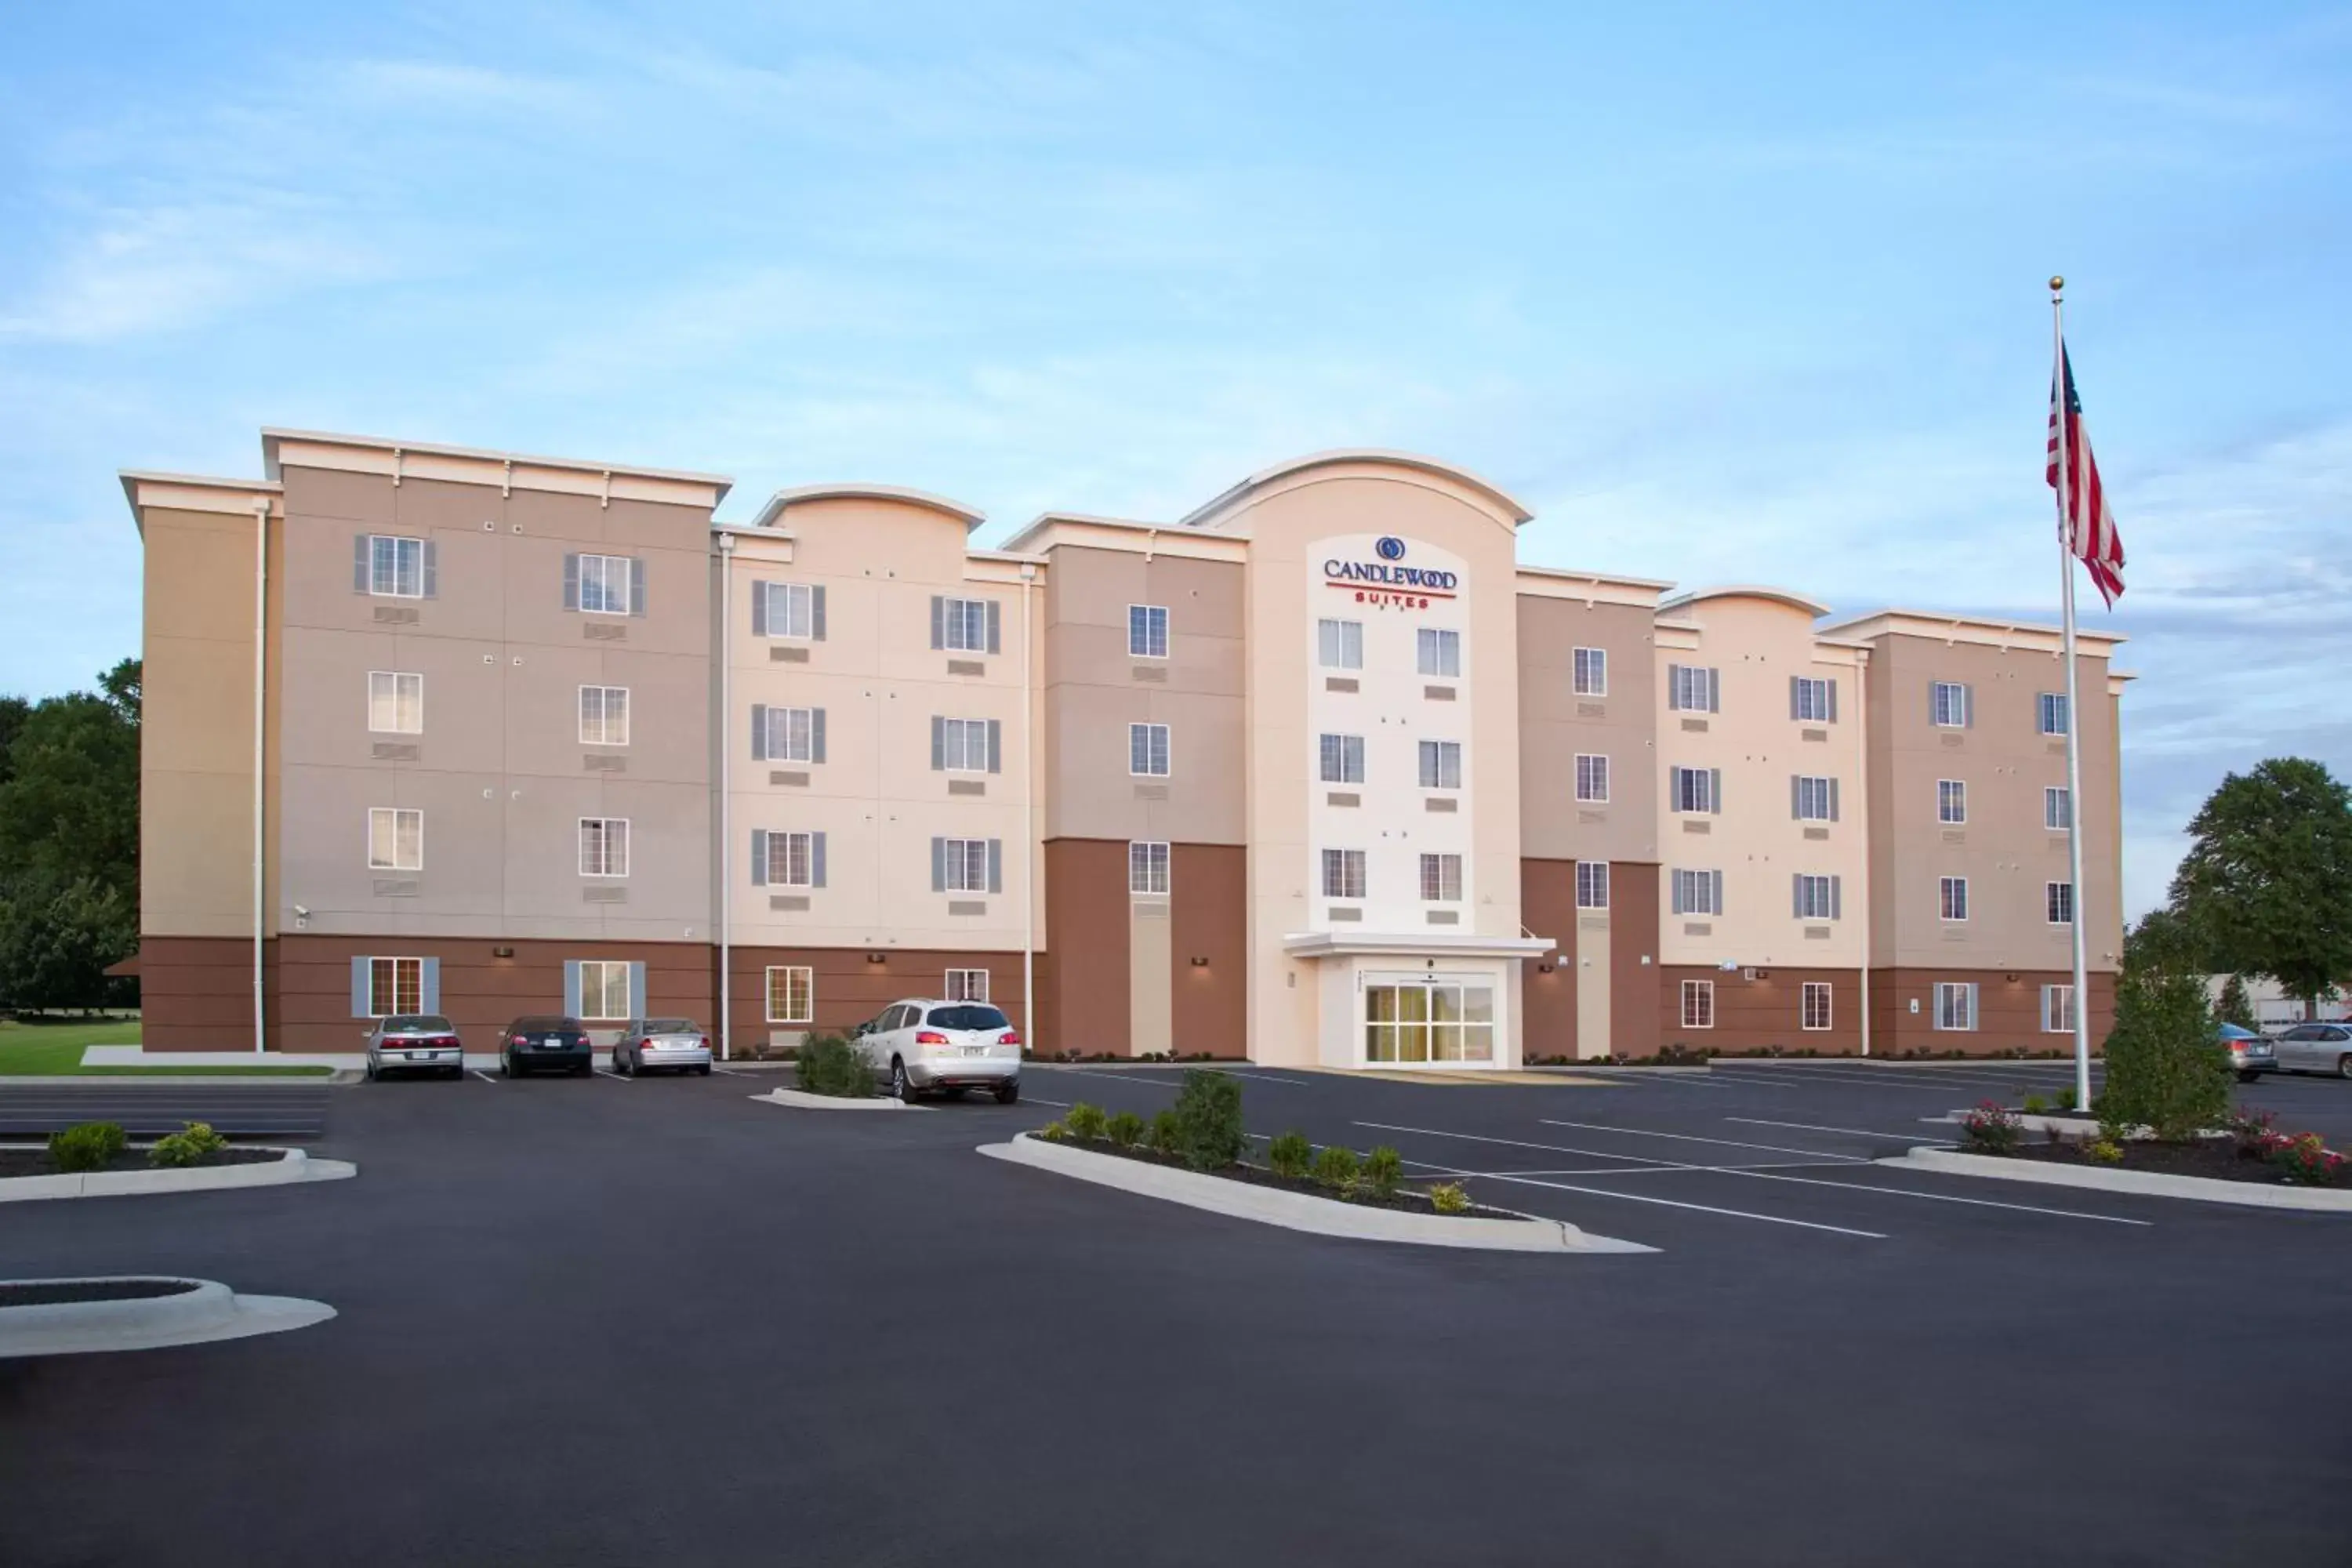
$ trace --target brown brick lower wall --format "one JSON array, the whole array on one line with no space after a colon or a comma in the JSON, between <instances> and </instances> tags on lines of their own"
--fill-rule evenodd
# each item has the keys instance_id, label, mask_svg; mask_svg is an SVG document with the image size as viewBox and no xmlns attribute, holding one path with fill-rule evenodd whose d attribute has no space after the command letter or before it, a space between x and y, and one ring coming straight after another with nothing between
<instances>
[{"instance_id":1,"label":"brown brick lower wall","mask_svg":"<svg viewBox=\"0 0 2352 1568\"><path fill-rule=\"evenodd\" d=\"M807 948L735 946L730 951L733 1055L752 1057L772 1048L771 1036L839 1032L871 1019L896 1000L942 995L949 968L989 971L989 998L1022 1031L1029 1027L1023 1007L1023 964L1021 952L934 950ZM766 971L772 966L804 966L812 969L812 1024L768 1019L766 1008Z\"/></svg>"},{"instance_id":2,"label":"brown brick lower wall","mask_svg":"<svg viewBox=\"0 0 2352 1568\"><path fill-rule=\"evenodd\" d=\"M1883 1056L1960 1050L1971 1055L1997 1055L2021 1050L2072 1052L2072 1033L2048 1033L2042 1030L2042 986L2069 984L2072 976L2064 971L1983 971L1885 968L1872 971L1873 1053ZM1974 982L1978 987L1978 1028L1972 1032L1944 1031L1935 1028L1934 985L1940 982ZM2089 1035L2095 1053L2100 1048L2114 1021L2116 977L2112 971L2089 973Z\"/></svg>"},{"instance_id":3,"label":"brown brick lower wall","mask_svg":"<svg viewBox=\"0 0 2352 1568\"><path fill-rule=\"evenodd\" d=\"M1751 981L1741 971L1725 972L1712 966L1661 966L1659 1013L1662 1041L1693 1050L1710 1048L1722 1052L1763 1050L1777 1047L1790 1053L1809 1048L1827 1054L1858 1053L1862 1045L1860 971L1771 966L1757 970ZM1713 984L1714 1027L1687 1029L1683 1023L1682 986L1685 980ZM1801 1026L1801 986L1810 981L1832 985L1831 1029L1805 1031Z\"/></svg>"},{"instance_id":4,"label":"brown brick lower wall","mask_svg":"<svg viewBox=\"0 0 2352 1568\"><path fill-rule=\"evenodd\" d=\"M1553 952L1522 965L1522 1054L1527 1059L1578 1055L1576 862L1528 858L1521 860L1521 921L1527 929L1559 944Z\"/></svg>"}]
</instances>

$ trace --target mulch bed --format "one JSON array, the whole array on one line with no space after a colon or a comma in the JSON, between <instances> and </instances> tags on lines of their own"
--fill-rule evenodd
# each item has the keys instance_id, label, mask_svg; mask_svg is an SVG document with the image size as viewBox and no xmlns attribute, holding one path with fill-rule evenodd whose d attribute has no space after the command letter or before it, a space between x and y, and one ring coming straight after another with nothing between
<instances>
[{"instance_id":1,"label":"mulch bed","mask_svg":"<svg viewBox=\"0 0 2352 1568\"><path fill-rule=\"evenodd\" d=\"M46 1147L0 1147L0 1179L65 1174L53 1163ZM198 1167L275 1163L287 1157L283 1150L229 1148L195 1163ZM146 1150L134 1148L116 1156L102 1168L107 1172L142 1171L161 1168L151 1163Z\"/></svg>"},{"instance_id":2,"label":"mulch bed","mask_svg":"<svg viewBox=\"0 0 2352 1568\"><path fill-rule=\"evenodd\" d=\"M2287 1185L2278 1168L2259 1158L2241 1154L2233 1140L2215 1138L2185 1144L2135 1141L2122 1144L2124 1159L2112 1165L2086 1158L2084 1143L2021 1142L2010 1157L2036 1161L2274 1185ZM1961 1144L1962 1152L1987 1152Z\"/></svg>"},{"instance_id":3,"label":"mulch bed","mask_svg":"<svg viewBox=\"0 0 2352 1568\"><path fill-rule=\"evenodd\" d=\"M194 1280L160 1279L113 1279L12 1282L0 1284L0 1308L26 1307L160 1299L192 1292L200 1287Z\"/></svg>"},{"instance_id":4,"label":"mulch bed","mask_svg":"<svg viewBox=\"0 0 2352 1568\"><path fill-rule=\"evenodd\" d=\"M1440 1215L1423 1191L1401 1187L1392 1196L1384 1198L1366 1189L1360 1189L1356 1195L1343 1198L1311 1180L1284 1177L1263 1166L1240 1163L1199 1173L1360 1205L1427 1215ZM1178 1170L1193 1170L1181 1158L1162 1155L1142 1146L1126 1147L1106 1141L1068 1138L1058 1141L1065 1146ZM1517 1219L1518 1215L1474 1205L1465 1210L1440 1215L1449 1218Z\"/></svg>"}]
</instances>

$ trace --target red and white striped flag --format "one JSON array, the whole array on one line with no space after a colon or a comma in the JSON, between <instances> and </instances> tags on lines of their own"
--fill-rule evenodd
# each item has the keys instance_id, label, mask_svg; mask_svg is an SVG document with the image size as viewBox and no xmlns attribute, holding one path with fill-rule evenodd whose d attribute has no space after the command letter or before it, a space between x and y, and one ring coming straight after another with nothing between
<instances>
[{"instance_id":1,"label":"red and white striped flag","mask_svg":"<svg viewBox=\"0 0 2352 1568\"><path fill-rule=\"evenodd\" d=\"M2061 519L2061 534L2069 552L2082 561L2110 609L2124 591L2122 574L2126 557L2086 435L2069 358L2062 344L2053 380L2047 447L2046 480L2054 489L2060 489L2061 417L2064 417L2063 447L2067 469L2062 504L2072 513Z\"/></svg>"}]
</instances>

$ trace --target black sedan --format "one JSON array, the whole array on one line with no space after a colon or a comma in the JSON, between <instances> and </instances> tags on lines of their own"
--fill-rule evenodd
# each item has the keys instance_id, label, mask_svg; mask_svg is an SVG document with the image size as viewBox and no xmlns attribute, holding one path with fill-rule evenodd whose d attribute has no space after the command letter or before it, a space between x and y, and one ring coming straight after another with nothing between
<instances>
[{"instance_id":1,"label":"black sedan","mask_svg":"<svg viewBox=\"0 0 2352 1568\"><path fill-rule=\"evenodd\" d=\"M593 1070L593 1048L588 1033L578 1019L556 1015L519 1017L507 1027L502 1037L501 1059L504 1075L512 1079L532 1071L562 1068L577 1076L586 1076Z\"/></svg>"}]
</instances>

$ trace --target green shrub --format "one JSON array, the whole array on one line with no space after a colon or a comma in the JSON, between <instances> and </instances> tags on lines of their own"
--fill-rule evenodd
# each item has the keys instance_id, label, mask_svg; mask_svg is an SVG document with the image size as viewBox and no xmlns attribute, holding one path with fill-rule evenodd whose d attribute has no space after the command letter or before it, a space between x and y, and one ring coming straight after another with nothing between
<instances>
[{"instance_id":1,"label":"green shrub","mask_svg":"<svg viewBox=\"0 0 2352 1568\"><path fill-rule=\"evenodd\" d=\"M1048 1142L1062 1142L1069 1139L1071 1131L1065 1121L1056 1120L1038 1129L1037 1136Z\"/></svg>"},{"instance_id":2,"label":"green shrub","mask_svg":"<svg viewBox=\"0 0 2352 1568\"><path fill-rule=\"evenodd\" d=\"M2084 1152L2085 1158L2092 1162L2105 1164L2119 1164L2125 1156L2121 1143L2110 1138L2101 1137L2086 1145Z\"/></svg>"},{"instance_id":3,"label":"green shrub","mask_svg":"<svg viewBox=\"0 0 2352 1568\"><path fill-rule=\"evenodd\" d=\"M1064 1120L1072 1137L1086 1142L1101 1141L1106 1136L1108 1122L1107 1113L1100 1108L1086 1102L1079 1102L1070 1107Z\"/></svg>"},{"instance_id":4,"label":"green shrub","mask_svg":"<svg viewBox=\"0 0 2352 1568\"><path fill-rule=\"evenodd\" d=\"M2107 1072L2100 1108L2103 1119L2147 1126L2158 1140L2181 1142L2222 1121L2229 1110L2231 1073L2228 1051L2219 1044L2203 978L2195 973L2161 969L2119 975L2116 1023L2105 1046Z\"/></svg>"},{"instance_id":5,"label":"green shrub","mask_svg":"<svg viewBox=\"0 0 2352 1568\"><path fill-rule=\"evenodd\" d=\"M875 1072L856 1047L845 1037L835 1035L814 1036L799 1048L795 1064L799 1088L805 1092L837 1098L869 1098L876 1093Z\"/></svg>"},{"instance_id":6,"label":"green shrub","mask_svg":"<svg viewBox=\"0 0 2352 1568\"><path fill-rule=\"evenodd\" d=\"M1227 1073L1194 1068L1186 1072L1173 1110L1178 1125L1179 1153L1190 1167L1203 1171L1220 1169L1237 1161L1245 1142L1240 1081Z\"/></svg>"},{"instance_id":7,"label":"green shrub","mask_svg":"<svg viewBox=\"0 0 2352 1568\"><path fill-rule=\"evenodd\" d=\"M1106 1129L1107 1135L1111 1142L1123 1149L1132 1149L1142 1140L1147 1127L1141 1117L1133 1111L1121 1111L1109 1118Z\"/></svg>"},{"instance_id":8,"label":"green shrub","mask_svg":"<svg viewBox=\"0 0 2352 1568\"><path fill-rule=\"evenodd\" d=\"M1383 1145L1373 1148L1365 1158L1363 1174L1365 1182L1374 1193L1384 1199L1393 1197L1401 1183L1402 1163L1400 1152L1392 1147Z\"/></svg>"},{"instance_id":9,"label":"green shrub","mask_svg":"<svg viewBox=\"0 0 2352 1568\"><path fill-rule=\"evenodd\" d=\"M1307 1175L1314 1159L1313 1146L1304 1134L1294 1130L1286 1131L1269 1142L1267 1152L1268 1165L1275 1173L1286 1178L1298 1179Z\"/></svg>"},{"instance_id":10,"label":"green shrub","mask_svg":"<svg viewBox=\"0 0 2352 1568\"><path fill-rule=\"evenodd\" d=\"M2070 1112L2078 1110L2078 1099L2076 1090L2071 1087L2061 1089L2057 1097L2057 1106L2062 1110Z\"/></svg>"},{"instance_id":11,"label":"green shrub","mask_svg":"<svg viewBox=\"0 0 2352 1568\"><path fill-rule=\"evenodd\" d=\"M1334 1191L1345 1193L1352 1190L1361 1177L1361 1163L1356 1152L1345 1145L1325 1145L1316 1153L1312 1168L1313 1178L1318 1184Z\"/></svg>"},{"instance_id":12,"label":"green shrub","mask_svg":"<svg viewBox=\"0 0 2352 1568\"><path fill-rule=\"evenodd\" d=\"M61 1172L79 1173L102 1170L127 1148L127 1136L121 1125L110 1122L87 1122L50 1134L47 1149L52 1162Z\"/></svg>"},{"instance_id":13,"label":"green shrub","mask_svg":"<svg viewBox=\"0 0 2352 1568\"><path fill-rule=\"evenodd\" d=\"M198 1165L226 1148L228 1142L206 1122L186 1122L182 1131L160 1138L150 1151L150 1161L153 1165L170 1167Z\"/></svg>"},{"instance_id":14,"label":"green shrub","mask_svg":"<svg viewBox=\"0 0 2352 1568\"><path fill-rule=\"evenodd\" d=\"M2028 1093L2022 1098L2021 1106L2023 1113L2029 1115L2042 1115L2047 1113L2050 1108L2049 1103L2042 1096L2037 1093Z\"/></svg>"},{"instance_id":15,"label":"green shrub","mask_svg":"<svg viewBox=\"0 0 2352 1568\"><path fill-rule=\"evenodd\" d=\"M1469 1199L1465 1189L1460 1183L1446 1183L1431 1186L1427 1194L1433 1208L1440 1214L1461 1214L1469 1208Z\"/></svg>"},{"instance_id":16,"label":"green shrub","mask_svg":"<svg viewBox=\"0 0 2352 1568\"><path fill-rule=\"evenodd\" d=\"M1177 1157L1181 1147L1181 1127L1172 1110L1162 1110L1152 1118L1147 1136L1150 1147L1154 1152L1166 1157Z\"/></svg>"}]
</instances>

